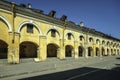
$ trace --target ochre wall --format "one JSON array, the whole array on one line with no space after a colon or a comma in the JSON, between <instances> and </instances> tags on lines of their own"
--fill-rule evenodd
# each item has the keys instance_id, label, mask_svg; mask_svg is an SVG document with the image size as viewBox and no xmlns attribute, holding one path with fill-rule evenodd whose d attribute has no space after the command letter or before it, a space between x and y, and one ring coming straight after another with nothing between
<instances>
[{"instance_id":1,"label":"ochre wall","mask_svg":"<svg viewBox=\"0 0 120 80\"><path fill-rule=\"evenodd\" d=\"M34 60L37 61L41 61L46 60L47 56L47 52L49 51L50 56L51 54L52 56L52 51L50 51L51 50L55 51L54 48L58 50L56 50L57 55L56 57L60 59L64 59L66 56L66 51L68 50L65 50L68 45L72 47L72 56L70 57L79 58L79 46L82 46L84 54L83 53L84 57L88 57L88 47L91 47L93 51L91 56L94 57L96 56L96 52L100 52L98 56L111 55L115 55L120 54L120 43L116 41L111 40L92 34L88 33L90 32L84 33L81 32L83 31L75 31L74 29L66 28L65 30L64 26L62 26L44 21L37 19L35 19L32 17L27 16L19 14L17 14L17 12L15 17L13 17L12 12L7 11L0 9L1 10L0 15L0 41L2 40L8 44L8 63L19 63L21 58L20 57L20 45L25 42L28 43L30 42L31 43L37 47L27 46L27 50L28 50L26 53L29 58L29 51L34 53L34 50L37 54L37 57L34 57ZM26 24L30 24L34 25L33 29L33 33L28 33L26 29L27 29ZM56 37L51 37L51 29L57 30L56 31ZM68 33L72 33L71 40L68 40ZM79 38L79 37L82 35L84 38L81 42ZM50 44L54 45L55 46L48 48L50 49L48 51L47 49ZM90 42L89 43L89 38L92 37L94 41ZM102 52L102 46L105 50L105 52L103 55ZM96 41L98 38L100 42L96 43ZM102 44L102 41L105 40L105 44ZM111 43L107 44L108 40ZM109 50L109 53L107 53L107 50ZM96 47L97 49L99 51L96 51ZM57 46L56 48L54 47ZM37 49L34 49L35 48Z\"/></svg>"}]
</instances>

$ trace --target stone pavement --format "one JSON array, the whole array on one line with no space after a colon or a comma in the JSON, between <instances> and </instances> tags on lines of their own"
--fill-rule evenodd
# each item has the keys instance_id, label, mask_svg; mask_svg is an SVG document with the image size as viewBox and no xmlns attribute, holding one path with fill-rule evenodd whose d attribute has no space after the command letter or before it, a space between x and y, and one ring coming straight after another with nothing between
<instances>
[{"instance_id":1,"label":"stone pavement","mask_svg":"<svg viewBox=\"0 0 120 80\"><path fill-rule=\"evenodd\" d=\"M7 64L5 60L0 60L0 78L2 78L21 75L32 73L42 72L45 71L58 69L58 68L62 70L62 69L66 69L68 68L70 69L77 68L92 64L99 63L102 61L106 61L114 59L119 56L105 56L103 57L96 57L82 58L84 57L76 59L71 58L67 58L63 60L60 60L56 58L49 58L45 61L41 62L37 62L37 63L32 60L34 59L21 59L21 60L20 64Z\"/></svg>"}]
</instances>

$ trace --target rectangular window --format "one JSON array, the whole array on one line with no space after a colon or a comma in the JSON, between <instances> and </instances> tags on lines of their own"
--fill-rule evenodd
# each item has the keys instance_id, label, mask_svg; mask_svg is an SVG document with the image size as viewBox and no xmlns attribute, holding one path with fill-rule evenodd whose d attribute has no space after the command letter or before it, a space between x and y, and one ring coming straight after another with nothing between
<instances>
[{"instance_id":1,"label":"rectangular window","mask_svg":"<svg viewBox=\"0 0 120 80\"><path fill-rule=\"evenodd\" d=\"M33 33L33 25L31 24L27 24L27 32L29 33Z\"/></svg>"},{"instance_id":2,"label":"rectangular window","mask_svg":"<svg viewBox=\"0 0 120 80\"><path fill-rule=\"evenodd\" d=\"M68 33L68 40L71 40L71 35L72 34Z\"/></svg>"},{"instance_id":3,"label":"rectangular window","mask_svg":"<svg viewBox=\"0 0 120 80\"><path fill-rule=\"evenodd\" d=\"M56 31L55 30L51 30L51 37L56 37Z\"/></svg>"}]
</instances>

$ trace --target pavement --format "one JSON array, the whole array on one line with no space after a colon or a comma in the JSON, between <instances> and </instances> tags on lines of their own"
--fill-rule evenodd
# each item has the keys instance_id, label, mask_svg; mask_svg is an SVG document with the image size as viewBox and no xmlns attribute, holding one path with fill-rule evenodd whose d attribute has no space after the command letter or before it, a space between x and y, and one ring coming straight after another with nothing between
<instances>
[{"instance_id":1,"label":"pavement","mask_svg":"<svg viewBox=\"0 0 120 80\"><path fill-rule=\"evenodd\" d=\"M62 70L60 71L64 70L68 70L78 68L88 66L86 65L99 64L100 62L111 61L109 60L113 61L117 58L119 58L120 56L105 56L101 57L93 57L85 58L81 57L77 59L69 58L63 59L65 60L60 60L56 58L49 58L45 61L41 62L34 62L33 59L21 59L21 60L20 64L8 64L7 65L6 60L0 60L0 79L8 78L14 76L18 76L27 74L36 73L48 71L51 72L53 70L59 69L59 71Z\"/></svg>"}]
</instances>

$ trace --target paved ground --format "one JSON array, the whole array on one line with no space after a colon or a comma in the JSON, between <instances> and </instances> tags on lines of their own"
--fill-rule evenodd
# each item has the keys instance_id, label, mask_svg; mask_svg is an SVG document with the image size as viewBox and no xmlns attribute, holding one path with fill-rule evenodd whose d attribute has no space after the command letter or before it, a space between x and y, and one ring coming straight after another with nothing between
<instances>
[{"instance_id":1,"label":"paved ground","mask_svg":"<svg viewBox=\"0 0 120 80\"><path fill-rule=\"evenodd\" d=\"M36 63L31 60L33 59L22 60L20 64L16 64L12 65L7 64L1 60L0 65L0 79L3 80L8 80L12 79L13 80L17 79L24 80L32 80L36 79L41 80L75 80L101 80L99 79L106 80L113 80L113 79L118 77L120 80L120 77L116 75L118 75L120 72L120 56L111 56L107 57L94 57L85 59L85 58L74 59L72 58L68 58L64 60L60 60L55 58L50 58L43 62L40 62ZM111 76L115 76L111 78L110 78ZM114 79L114 80L118 80L119 79ZM85 76L87 77L84 77Z\"/></svg>"}]
</instances>

